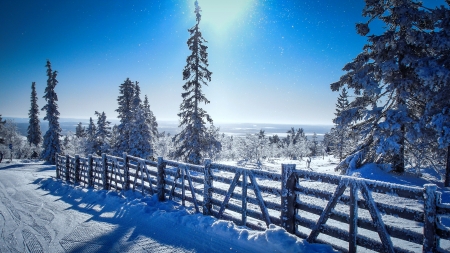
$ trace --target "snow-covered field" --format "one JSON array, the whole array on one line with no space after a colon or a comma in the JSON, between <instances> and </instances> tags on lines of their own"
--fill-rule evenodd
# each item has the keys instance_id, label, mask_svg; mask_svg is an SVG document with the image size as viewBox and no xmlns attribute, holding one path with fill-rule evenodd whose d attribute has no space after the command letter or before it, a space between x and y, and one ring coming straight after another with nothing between
<instances>
[{"instance_id":1,"label":"snow-covered field","mask_svg":"<svg viewBox=\"0 0 450 253\"><path fill-rule=\"evenodd\" d=\"M159 202L153 197L143 196L139 193L130 191L122 193L89 189L66 184L55 179L55 167L40 162L21 160L0 163L0 252L333 252L332 248L326 245L310 244L287 233L279 227L272 226L263 233L239 227L228 221L221 221L199 214L193 214L192 208L184 208L173 202Z\"/></svg>"}]
</instances>

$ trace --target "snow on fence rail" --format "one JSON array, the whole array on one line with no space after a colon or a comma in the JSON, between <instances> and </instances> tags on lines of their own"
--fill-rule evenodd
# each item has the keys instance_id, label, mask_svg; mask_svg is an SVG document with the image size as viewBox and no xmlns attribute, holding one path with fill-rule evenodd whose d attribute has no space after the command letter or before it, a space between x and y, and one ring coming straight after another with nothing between
<instances>
[{"instance_id":1,"label":"snow on fence rail","mask_svg":"<svg viewBox=\"0 0 450 253\"><path fill-rule=\"evenodd\" d=\"M441 216L450 216L450 204L442 204L436 185L426 185L422 188L406 186L351 177L325 174L302 170L295 170L295 165L283 164L281 174L213 163L207 159L203 166L195 165L158 158L156 162L130 156L125 153L121 158L104 154L100 157L90 155L86 158L56 155L56 177L71 183L108 190L138 190L145 194L157 194L159 201L178 198L184 207L186 201L190 202L197 212L228 220L253 229L263 230L271 224L282 226L289 232L312 242L326 243L344 252L356 252L357 246L377 251L390 252L429 252L444 251L440 246L441 239L450 240L450 230L440 223Z\"/></svg>"}]
</instances>

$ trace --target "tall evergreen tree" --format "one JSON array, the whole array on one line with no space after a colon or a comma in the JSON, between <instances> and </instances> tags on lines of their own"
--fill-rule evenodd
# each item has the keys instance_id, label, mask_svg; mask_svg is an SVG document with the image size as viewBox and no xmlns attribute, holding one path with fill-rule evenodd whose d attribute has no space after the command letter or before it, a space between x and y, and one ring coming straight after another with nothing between
<instances>
[{"instance_id":1,"label":"tall evergreen tree","mask_svg":"<svg viewBox=\"0 0 450 253\"><path fill-rule=\"evenodd\" d=\"M144 104L143 103L144 108L144 112L147 115L146 122L149 126L152 138L152 142L154 145L156 141L159 136L158 128L158 124L156 118L150 108L150 106L147 95L145 95Z\"/></svg>"},{"instance_id":2,"label":"tall evergreen tree","mask_svg":"<svg viewBox=\"0 0 450 253\"><path fill-rule=\"evenodd\" d=\"M128 140L129 149L125 150L131 155L143 158L147 158L151 155L152 151L152 146L151 144L152 138L150 130L150 126L146 123L149 116L144 109L140 95L141 93L139 83L136 81L134 88L133 96L131 105L132 117L129 123L129 142Z\"/></svg>"},{"instance_id":3,"label":"tall evergreen tree","mask_svg":"<svg viewBox=\"0 0 450 253\"><path fill-rule=\"evenodd\" d=\"M333 119L333 121L336 125L333 132L334 136L334 152L335 156L338 156L341 162L343 158L347 147L348 137L348 125L336 119L341 116L341 113L349 108L348 93L344 87L339 95L338 100L336 106L336 112L335 114L337 118Z\"/></svg>"},{"instance_id":4,"label":"tall evergreen tree","mask_svg":"<svg viewBox=\"0 0 450 253\"><path fill-rule=\"evenodd\" d=\"M6 120L2 120L2 116L0 113L0 144L4 144L5 143L4 132L3 134L4 130L4 126L6 122Z\"/></svg>"},{"instance_id":5,"label":"tall evergreen tree","mask_svg":"<svg viewBox=\"0 0 450 253\"><path fill-rule=\"evenodd\" d=\"M115 144L116 144L119 138L118 126L115 124L112 128L110 134L109 143L110 149L110 153L112 154L116 154L115 148Z\"/></svg>"},{"instance_id":6,"label":"tall evergreen tree","mask_svg":"<svg viewBox=\"0 0 450 253\"><path fill-rule=\"evenodd\" d=\"M381 20L385 25L385 31L380 35L368 35L368 43L363 47L363 51L352 62L347 64L343 70L348 72L338 82L331 84L331 90L336 91L345 86L353 90L356 97L350 104L349 109L343 111L336 121L340 124L353 124L352 129L360 133L364 142L345 160L339 166L340 168L357 167L364 163L372 162L391 163L396 172L403 172L405 167L405 150L406 138L412 138L407 142L415 142L414 137L408 135L415 130L413 126L421 117L420 113L411 106L411 102L423 92L427 84L418 75L419 71L418 64L433 57L427 51L428 41L432 41L433 22L430 22L430 10L421 6L421 2L414 0L404 0L398 1L389 0L385 1L367 1L363 11L363 16L370 18L369 22L356 25L357 31L360 35L365 36L370 32L369 23L376 19Z\"/></svg>"},{"instance_id":7,"label":"tall evergreen tree","mask_svg":"<svg viewBox=\"0 0 450 253\"><path fill-rule=\"evenodd\" d=\"M133 82L128 78L120 85L119 90L120 94L117 100L119 105L118 109L115 110L118 112L118 118L120 119L120 123L117 127L118 133L119 133L117 141L114 145L114 149L115 155L120 155L124 152L126 152L130 149L129 145L130 135L130 125L134 118L133 113L133 102L135 98L134 94L135 92L135 86Z\"/></svg>"},{"instance_id":8,"label":"tall evergreen tree","mask_svg":"<svg viewBox=\"0 0 450 253\"><path fill-rule=\"evenodd\" d=\"M200 103L204 102L206 105L210 102L202 92L202 84L207 85L207 82L211 81L211 72L206 68L209 66L207 56L208 58L207 47L204 43L208 42L203 38L199 28L199 24L201 19L201 10L196 0L195 3L195 11L197 24L188 30L191 36L188 40L187 44L192 53L186 59L187 64L183 71L183 78L186 82L183 86L184 91L182 95L183 100L180 106L180 114L179 112L181 132L174 137L174 141L177 147L174 153L174 157L182 159L187 162L195 164L200 164L204 155L212 145L220 150L220 143L209 133L205 125L206 123L213 124L213 121L207 112L200 107Z\"/></svg>"},{"instance_id":9,"label":"tall evergreen tree","mask_svg":"<svg viewBox=\"0 0 450 253\"><path fill-rule=\"evenodd\" d=\"M88 154L97 154L97 150L96 145L97 145L96 138L96 134L97 130L93 120L92 121L92 117L90 117L90 119L88 127L86 131L86 136L85 153Z\"/></svg>"},{"instance_id":10,"label":"tall evergreen tree","mask_svg":"<svg viewBox=\"0 0 450 253\"><path fill-rule=\"evenodd\" d=\"M130 139L129 144L130 148L128 152L130 155L140 157L145 159L149 158L152 154L153 150L152 149L152 137L150 127L147 123L146 120L148 117L147 113L146 113L141 105L136 108L135 117L132 126L130 130Z\"/></svg>"},{"instance_id":11,"label":"tall evergreen tree","mask_svg":"<svg viewBox=\"0 0 450 253\"><path fill-rule=\"evenodd\" d=\"M29 124L27 134L27 139L30 145L34 145L37 147L42 141L42 137L40 127L40 122L38 117L39 113L39 108L37 102L37 95L35 87L35 82L32 82L31 103L31 107L29 113Z\"/></svg>"},{"instance_id":12,"label":"tall evergreen tree","mask_svg":"<svg viewBox=\"0 0 450 253\"><path fill-rule=\"evenodd\" d=\"M432 40L427 46L427 52L433 56L417 64L419 71L419 77L425 82L427 90L421 93L423 98L420 101L425 101L424 116L420 124L432 129L434 133L433 140L435 140L438 148L442 153L446 154L446 169L444 186L450 187L450 58L448 57L450 53L450 20L450 8L449 10L450 1L446 0L447 6L439 6L432 11L432 19L436 29L431 32L432 36Z\"/></svg>"},{"instance_id":13,"label":"tall evergreen tree","mask_svg":"<svg viewBox=\"0 0 450 253\"><path fill-rule=\"evenodd\" d=\"M105 112L100 113L96 111L95 112L98 118L97 125L97 126L95 130L95 150L98 155L100 155L103 153L109 153L110 148L109 144L109 140L108 140L111 134L109 124L110 126L110 122L106 120L106 116Z\"/></svg>"},{"instance_id":14,"label":"tall evergreen tree","mask_svg":"<svg viewBox=\"0 0 450 253\"><path fill-rule=\"evenodd\" d=\"M58 82L56 78L57 76L57 71L52 71L51 64L49 60L47 60L47 65L46 63L48 80L47 81L47 86L45 90L45 94L43 98L48 102L41 110L46 111L46 116L43 118L49 122L49 128L44 137L43 146L43 150L41 154L41 158L51 163L55 164L55 154L61 152L61 146L60 142L61 130L59 123L59 113L57 103L58 99L55 90L55 88Z\"/></svg>"},{"instance_id":15,"label":"tall evergreen tree","mask_svg":"<svg viewBox=\"0 0 450 253\"><path fill-rule=\"evenodd\" d=\"M76 128L75 135L78 138L86 137L86 130L84 126L83 127L82 122L79 122Z\"/></svg>"}]
</instances>

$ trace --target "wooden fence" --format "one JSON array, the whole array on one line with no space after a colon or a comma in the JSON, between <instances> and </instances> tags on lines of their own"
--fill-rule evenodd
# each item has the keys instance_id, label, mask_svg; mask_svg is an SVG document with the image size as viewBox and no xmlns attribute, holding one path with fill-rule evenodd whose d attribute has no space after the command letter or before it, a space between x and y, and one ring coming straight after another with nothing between
<instances>
[{"instance_id":1,"label":"wooden fence","mask_svg":"<svg viewBox=\"0 0 450 253\"><path fill-rule=\"evenodd\" d=\"M450 239L450 230L441 224L441 217L450 215L450 205L442 203L436 185L426 185L422 188L399 185L351 177L330 175L295 169L295 165L283 164L281 174L219 164L206 160L203 166L165 160L160 156L156 162L130 156L125 153L121 158L104 154L100 157L90 155L86 158L57 155L56 172L57 177L71 183L107 190L138 190L145 194L157 194L159 200L179 200L184 207L188 201L197 212L221 219L231 220L236 224L259 230L263 230L272 224L284 227L287 231L311 242L331 244L335 248L344 252L356 252L358 246L380 252L446 252L440 245L441 240L448 243Z\"/></svg>"}]
</instances>

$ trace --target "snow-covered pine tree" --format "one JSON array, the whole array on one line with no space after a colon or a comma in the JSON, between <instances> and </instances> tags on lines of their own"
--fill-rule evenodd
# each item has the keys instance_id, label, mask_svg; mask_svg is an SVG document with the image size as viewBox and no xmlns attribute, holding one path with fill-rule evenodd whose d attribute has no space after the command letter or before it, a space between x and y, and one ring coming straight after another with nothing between
<instances>
[{"instance_id":1,"label":"snow-covered pine tree","mask_svg":"<svg viewBox=\"0 0 450 253\"><path fill-rule=\"evenodd\" d=\"M335 118L333 121L335 123L335 127L333 132L334 136L333 135L334 148L333 152L335 156L339 157L340 163L346 154L348 139L349 128L348 124L342 123ZM336 106L336 112L335 114L338 118L341 114L341 112L347 110L349 106L348 95L346 88L344 87L339 95Z\"/></svg>"},{"instance_id":2,"label":"snow-covered pine tree","mask_svg":"<svg viewBox=\"0 0 450 253\"><path fill-rule=\"evenodd\" d=\"M75 134L75 135L77 138L81 138L86 137L86 130L84 126L83 127L82 122L79 122L76 127Z\"/></svg>"},{"instance_id":3,"label":"snow-covered pine tree","mask_svg":"<svg viewBox=\"0 0 450 253\"><path fill-rule=\"evenodd\" d=\"M180 113L177 115L181 118L179 126L182 130L174 138L176 149L173 155L176 159L181 159L189 163L198 164L202 163L203 155L207 153L211 145L220 150L222 145L209 133L205 125L206 123L213 124L213 120L205 110L199 107L200 103L204 102L206 104L210 102L202 92L202 84L207 85L207 82L211 81L211 72L206 68L209 67L208 60L207 46L203 44L208 42L203 38L199 28L199 24L201 19L201 10L196 0L195 3L195 11L197 24L188 30L191 36L188 40L187 44L192 53L186 59L187 64L183 71L183 80L187 81L183 86L184 92L182 95L183 100L180 106Z\"/></svg>"},{"instance_id":4,"label":"snow-covered pine tree","mask_svg":"<svg viewBox=\"0 0 450 253\"><path fill-rule=\"evenodd\" d=\"M431 42L427 46L427 53L433 56L418 63L418 76L426 85L426 91L421 93L423 98L420 100L425 101L424 116L422 122L416 125L424 125L431 129L434 133L433 139L437 145L438 153L446 154L445 160L446 160L445 180L444 185L450 187L450 58L448 57L450 53L450 20L450 11L449 9L450 1L446 0L447 6L439 6L432 11L432 18L435 28L432 32Z\"/></svg>"},{"instance_id":5,"label":"snow-covered pine tree","mask_svg":"<svg viewBox=\"0 0 450 253\"><path fill-rule=\"evenodd\" d=\"M117 142L119 138L118 126L116 124L112 127L109 140L110 152L111 154L115 154L116 152L114 148L116 146L114 146Z\"/></svg>"},{"instance_id":6,"label":"snow-covered pine tree","mask_svg":"<svg viewBox=\"0 0 450 253\"><path fill-rule=\"evenodd\" d=\"M119 133L118 138L114 146L114 154L120 156L123 152L127 152L130 148L129 146L130 134L130 124L133 120L133 105L132 105L134 98L135 86L133 82L128 78L120 85L119 90L120 94L117 100L119 105L118 109L116 109L120 123L117 127L118 133Z\"/></svg>"},{"instance_id":7,"label":"snow-covered pine tree","mask_svg":"<svg viewBox=\"0 0 450 253\"><path fill-rule=\"evenodd\" d=\"M140 87L136 81L134 92L134 96L132 102L132 119L129 125L130 132L129 133L130 138L129 141L129 147L128 154L134 156L140 157L145 159L149 158L152 154L152 135L150 125L148 124L148 120L151 116L149 110L145 109L140 96Z\"/></svg>"},{"instance_id":8,"label":"snow-covered pine tree","mask_svg":"<svg viewBox=\"0 0 450 253\"><path fill-rule=\"evenodd\" d=\"M88 127L86 131L86 132L85 153L95 155L95 154L100 155L96 153L97 149L96 133L97 131L96 126L93 121L91 116L90 119Z\"/></svg>"},{"instance_id":9,"label":"snow-covered pine tree","mask_svg":"<svg viewBox=\"0 0 450 253\"><path fill-rule=\"evenodd\" d=\"M147 114L147 118L146 121L150 128L151 133L152 137L152 144L155 144L158 137L159 137L158 128L158 124L156 118L150 108L150 106L147 95L145 95L144 104L143 103L144 108L144 112Z\"/></svg>"},{"instance_id":10,"label":"snow-covered pine tree","mask_svg":"<svg viewBox=\"0 0 450 253\"><path fill-rule=\"evenodd\" d=\"M100 113L96 111L95 112L95 116L96 114L98 118L95 133L95 150L98 155L100 155L103 153L109 153L110 149L109 143L110 131L110 122L106 120L106 116L105 112Z\"/></svg>"},{"instance_id":11,"label":"snow-covered pine tree","mask_svg":"<svg viewBox=\"0 0 450 253\"><path fill-rule=\"evenodd\" d=\"M311 156L313 156L313 157L318 155L319 154L319 150L318 143L319 145L317 134L314 132L312 137L310 146L311 152Z\"/></svg>"},{"instance_id":12,"label":"snow-covered pine tree","mask_svg":"<svg viewBox=\"0 0 450 253\"><path fill-rule=\"evenodd\" d=\"M46 111L46 116L43 118L49 122L49 128L44 136L43 143L43 149L41 154L41 158L53 164L55 163L55 154L61 152L61 146L60 142L61 130L59 123L59 115L58 107L56 101L58 101L57 95L55 91L55 88L58 82L56 78L57 76L57 71L52 71L51 64L49 60L47 60L47 65L46 63L48 80L47 81L47 86L45 90L45 94L43 98L48 102L41 110Z\"/></svg>"},{"instance_id":13,"label":"snow-covered pine tree","mask_svg":"<svg viewBox=\"0 0 450 253\"><path fill-rule=\"evenodd\" d=\"M130 130L130 142L129 140L130 149L128 153L130 155L146 159L153 155L152 142L152 136L149 125L147 124L146 120L148 116L144 109L140 106L136 109L134 121Z\"/></svg>"},{"instance_id":14,"label":"snow-covered pine tree","mask_svg":"<svg viewBox=\"0 0 450 253\"><path fill-rule=\"evenodd\" d=\"M433 29L432 22L429 22L430 11L422 6L419 1L411 0L404 0L398 1L389 0L385 1L366 1L362 16L369 17L369 22L355 25L359 35L365 36L370 32L369 24L372 20L379 19L385 24L385 31L380 35L368 35L368 43L363 47L363 51L350 63L343 68L347 73L342 76L338 82L331 84L331 89L336 92L342 87L347 86L356 96L355 100L351 102L348 109L341 112L340 116L335 119L337 124L348 124L353 123L352 129L360 133L363 140L362 144L337 167L345 171L348 167L355 168L370 162L391 163L395 171L400 173L404 171L405 165L405 141L408 131L412 131L414 122L419 118L411 109L410 100L421 93L425 84L417 75L417 63L432 56L427 53L426 41L431 41L432 37L430 33Z\"/></svg>"},{"instance_id":15,"label":"snow-covered pine tree","mask_svg":"<svg viewBox=\"0 0 450 253\"><path fill-rule=\"evenodd\" d=\"M29 113L29 124L27 134L27 139L29 144L31 145L33 144L36 148L42 141L42 137L40 127L40 122L38 117L39 113L39 108L37 102L37 93L35 87L35 82L32 82L31 103L31 107Z\"/></svg>"},{"instance_id":16,"label":"snow-covered pine tree","mask_svg":"<svg viewBox=\"0 0 450 253\"><path fill-rule=\"evenodd\" d=\"M2 120L2 116L0 113L0 144L4 144L5 143L4 132L4 126L6 122L6 120Z\"/></svg>"}]
</instances>

